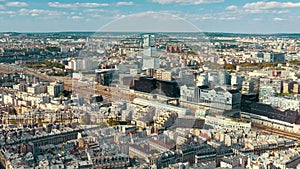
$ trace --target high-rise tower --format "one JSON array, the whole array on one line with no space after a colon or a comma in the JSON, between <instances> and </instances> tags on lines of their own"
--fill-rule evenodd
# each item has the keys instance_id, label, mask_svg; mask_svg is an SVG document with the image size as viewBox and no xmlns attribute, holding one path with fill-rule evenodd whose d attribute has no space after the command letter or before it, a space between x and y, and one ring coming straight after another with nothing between
<instances>
[{"instance_id":1,"label":"high-rise tower","mask_svg":"<svg viewBox=\"0 0 300 169\"><path fill-rule=\"evenodd\" d=\"M154 35L146 34L147 35L143 35L143 49L144 47L143 54L143 68L144 70L149 69L159 68L160 64L160 62L158 58L157 57L157 50L155 46L155 37Z\"/></svg>"}]
</instances>

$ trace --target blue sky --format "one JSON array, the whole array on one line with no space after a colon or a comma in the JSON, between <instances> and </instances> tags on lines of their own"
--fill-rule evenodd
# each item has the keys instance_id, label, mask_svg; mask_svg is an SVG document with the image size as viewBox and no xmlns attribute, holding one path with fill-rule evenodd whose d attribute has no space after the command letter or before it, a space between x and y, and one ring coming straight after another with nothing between
<instances>
[{"instance_id":1,"label":"blue sky","mask_svg":"<svg viewBox=\"0 0 300 169\"><path fill-rule=\"evenodd\" d=\"M185 24L180 22L178 27L189 27L191 22L202 31L215 32L258 33L300 33L300 0L277 0L272 1L262 0L133 0L129 1L123 0L79 0L75 1L65 0L24 0L20 1L6 0L0 0L0 31L38 32L59 31L94 31L98 30L105 25L117 19L123 18L127 16L132 17L126 21L133 21L135 16L139 17L138 23L141 19L139 13L151 13L156 12L164 14L160 17L147 18L143 19L154 23L153 19L162 20L156 23L163 27L177 27L172 24L171 16L168 21L168 15L170 15L181 18L187 21ZM125 21L121 22L112 22L121 30L127 26ZM145 22L140 24L140 29L150 26Z\"/></svg>"}]
</instances>

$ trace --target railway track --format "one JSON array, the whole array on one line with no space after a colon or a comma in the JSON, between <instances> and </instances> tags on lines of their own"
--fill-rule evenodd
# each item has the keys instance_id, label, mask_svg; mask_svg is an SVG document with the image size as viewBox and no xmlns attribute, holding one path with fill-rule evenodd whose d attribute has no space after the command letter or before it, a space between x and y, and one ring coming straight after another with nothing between
<instances>
[{"instance_id":1,"label":"railway track","mask_svg":"<svg viewBox=\"0 0 300 169\"><path fill-rule=\"evenodd\" d=\"M259 132L273 134L286 138L296 141L299 143L300 143L300 134L288 132L289 131L284 131L272 128L269 127L256 124L252 124L252 129L253 129Z\"/></svg>"}]
</instances>

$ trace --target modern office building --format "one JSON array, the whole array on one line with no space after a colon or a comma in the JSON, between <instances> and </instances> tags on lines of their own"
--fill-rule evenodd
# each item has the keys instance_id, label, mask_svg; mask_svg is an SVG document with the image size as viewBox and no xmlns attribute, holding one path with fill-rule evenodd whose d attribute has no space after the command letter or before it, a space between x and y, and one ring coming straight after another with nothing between
<instances>
[{"instance_id":1,"label":"modern office building","mask_svg":"<svg viewBox=\"0 0 300 169\"><path fill-rule=\"evenodd\" d=\"M60 81L58 81L54 82L49 84L51 85L47 86L47 91L50 96L58 97L56 96L60 95L58 94L64 90L64 83Z\"/></svg>"},{"instance_id":2,"label":"modern office building","mask_svg":"<svg viewBox=\"0 0 300 169\"><path fill-rule=\"evenodd\" d=\"M188 86L184 85L185 86L181 86L180 89L180 100L184 101L193 102L195 101L195 91L196 87L192 86Z\"/></svg>"},{"instance_id":3,"label":"modern office building","mask_svg":"<svg viewBox=\"0 0 300 169\"><path fill-rule=\"evenodd\" d=\"M216 108L225 109L225 110L236 109L240 108L240 92L237 90L227 89L220 87L218 87L214 89L212 89L207 86L196 86L198 87L190 86L181 86L180 91L181 95L180 96L181 101L185 101L199 103L204 103L208 106Z\"/></svg>"},{"instance_id":4,"label":"modern office building","mask_svg":"<svg viewBox=\"0 0 300 169\"><path fill-rule=\"evenodd\" d=\"M219 74L218 73L219 77L219 85L230 85L231 81L231 75L225 70L223 69L218 72Z\"/></svg>"},{"instance_id":5,"label":"modern office building","mask_svg":"<svg viewBox=\"0 0 300 169\"><path fill-rule=\"evenodd\" d=\"M231 85L237 87L239 89L241 89L243 84L244 78L242 76L235 73L232 73L231 76Z\"/></svg>"},{"instance_id":6,"label":"modern office building","mask_svg":"<svg viewBox=\"0 0 300 169\"><path fill-rule=\"evenodd\" d=\"M225 88L219 87L218 88L212 89L206 89L196 88L198 89L200 94L197 100L197 102L204 103L210 103L208 104L212 107L224 109L228 110L229 109L238 109L240 106L240 92L237 90L223 89Z\"/></svg>"},{"instance_id":7,"label":"modern office building","mask_svg":"<svg viewBox=\"0 0 300 169\"><path fill-rule=\"evenodd\" d=\"M143 60L143 70L158 68L160 67L160 62L159 58L155 58L151 57L147 58L148 57L144 57Z\"/></svg>"},{"instance_id":8,"label":"modern office building","mask_svg":"<svg viewBox=\"0 0 300 169\"><path fill-rule=\"evenodd\" d=\"M149 77L141 77L137 80L134 80L134 84L133 89L137 91L148 93L150 93L155 90L157 86L156 85L156 79Z\"/></svg>"},{"instance_id":9,"label":"modern office building","mask_svg":"<svg viewBox=\"0 0 300 169\"><path fill-rule=\"evenodd\" d=\"M261 103L254 103L251 105L251 109L249 113L262 116L265 116L271 119L273 119L286 122L293 124L297 124L300 122L299 119L299 113L296 111L289 110L285 110L283 111L275 108L267 104Z\"/></svg>"},{"instance_id":10,"label":"modern office building","mask_svg":"<svg viewBox=\"0 0 300 169\"><path fill-rule=\"evenodd\" d=\"M180 89L176 81L170 81L158 79L156 79L148 77L141 77L137 80L134 80L134 84L132 88L137 91L149 93L160 94L169 97L180 97Z\"/></svg>"},{"instance_id":11,"label":"modern office building","mask_svg":"<svg viewBox=\"0 0 300 169\"><path fill-rule=\"evenodd\" d=\"M241 105L240 107L241 111L248 112L252 111L251 110L251 105L254 103L259 102L258 94L256 93L252 93L248 94L242 94L241 97Z\"/></svg>"},{"instance_id":12,"label":"modern office building","mask_svg":"<svg viewBox=\"0 0 300 169\"><path fill-rule=\"evenodd\" d=\"M108 86L112 83L114 76L115 70L111 69L107 69L103 70L97 70L96 73L96 82L97 82L102 85L104 86Z\"/></svg>"},{"instance_id":13,"label":"modern office building","mask_svg":"<svg viewBox=\"0 0 300 169\"><path fill-rule=\"evenodd\" d=\"M158 68L160 67L160 61L158 57L157 59L157 50L155 46L155 37L154 35L146 34L147 35L143 35L143 67L142 69L144 70Z\"/></svg>"},{"instance_id":14,"label":"modern office building","mask_svg":"<svg viewBox=\"0 0 300 169\"><path fill-rule=\"evenodd\" d=\"M144 34L146 35L143 35L143 47L155 46L155 35L148 34Z\"/></svg>"},{"instance_id":15,"label":"modern office building","mask_svg":"<svg viewBox=\"0 0 300 169\"><path fill-rule=\"evenodd\" d=\"M270 63L277 62L285 62L285 53L281 53L269 52L260 52L259 54L258 52L258 57L264 58L263 59L263 61L266 62L272 62Z\"/></svg>"}]
</instances>

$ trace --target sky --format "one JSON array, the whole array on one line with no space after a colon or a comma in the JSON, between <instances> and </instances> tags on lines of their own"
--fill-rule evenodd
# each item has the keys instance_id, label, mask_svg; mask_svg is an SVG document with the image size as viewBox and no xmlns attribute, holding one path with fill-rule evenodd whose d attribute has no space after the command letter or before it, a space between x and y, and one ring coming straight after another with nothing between
<instances>
[{"instance_id":1,"label":"sky","mask_svg":"<svg viewBox=\"0 0 300 169\"><path fill-rule=\"evenodd\" d=\"M250 33L300 33L300 0L276 0L272 1L264 0L133 0L129 1L123 0L79 0L75 1L67 0L24 0L20 1L8 0L0 0L0 32L14 31L19 32L45 32L78 31L133 31L154 29L157 31L183 31L198 30L206 32Z\"/></svg>"}]
</instances>

